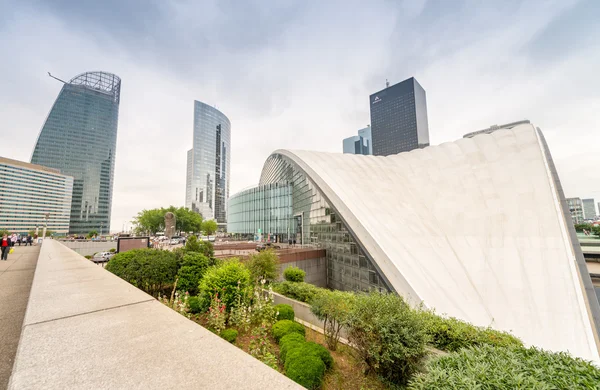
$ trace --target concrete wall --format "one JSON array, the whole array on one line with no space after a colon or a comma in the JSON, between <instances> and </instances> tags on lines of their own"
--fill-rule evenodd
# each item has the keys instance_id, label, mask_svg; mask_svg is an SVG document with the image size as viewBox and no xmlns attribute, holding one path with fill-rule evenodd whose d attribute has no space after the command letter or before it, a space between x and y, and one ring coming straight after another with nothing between
<instances>
[{"instance_id":1,"label":"concrete wall","mask_svg":"<svg viewBox=\"0 0 600 390\"><path fill-rule=\"evenodd\" d=\"M319 287L327 287L327 262L325 250L319 249L301 249L299 250L291 250L278 252L280 259L280 273L279 280L283 280L283 272L287 267L294 266L306 271L305 282L313 284Z\"/></svg>"},{"instance_id":2,"label":"concrete wall","mask_svg":"<svg viewBox=\"0 0 600 390\"><path fill-rule=\"evenodd\" d=\"M105 242L99 241L57 241L69 248L83 256L89 255L93 255L98 252L106 252L113 248L117 249L117 241L109 241Z\"/></svg>"},{"instance_id":3,"label":"concrete wall","mask_svg":"<svg viewBox=\"0 0 600 390\"><path fill-rule=\"evenodd\" d=\"M302 389L299 385L204 328L165 306L147 294L100 267L96 266L65 246L54 240L46 240L43 244L39 256L10 383L9 389L224 389Z\"/></svg>"}]
</instances>

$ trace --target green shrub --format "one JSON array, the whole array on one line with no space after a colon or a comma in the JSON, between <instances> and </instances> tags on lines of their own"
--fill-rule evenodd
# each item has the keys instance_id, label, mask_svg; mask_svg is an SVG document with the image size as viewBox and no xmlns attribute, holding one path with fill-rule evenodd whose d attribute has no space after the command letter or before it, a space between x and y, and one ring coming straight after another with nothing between
<instances>
[{"instance_id":1,"label":"green shrub","mask_svg":"<svg viewBox=\"0 0 600 390\"><path fill-rule=\"evenodd\" d=\"M274 250L271 249L260 252L256 254L252 254L246 263L247 268L250 270L253 280L256 281L263 279L269 282L273 281L278 277L279 259Z\"/></svg>"},{"instance_id":2,"label":"green shrub","mask_svg":"<svg viewBox=\"0 0 600 390\"><path fill-rule=\"evenodd\" d=\"M281 338L290 333L298 333L305 337L305 327L299 323L289 320L280 320L275 323L272 327L272 332L275 339L279 344Z\"/></svg>"},{"instance_id":3,"label":"green shrub","mask_svg":"<svg viewBox=\"0 0 600 390\"><path fill-rule=\"evenodd\" d=\"M319 389L321 386L324 374L326 369L325 365L321 359L313 355L301 355L294 358L288 358L285 367L285 375L302 386L308 389Z\"/></svg>"},{"instance_id":4,"label":"green shrub","mask_svg":"<svg viewBox=\"0 0 600 390\"><path fill-rule=\"evenodd\" d=\"M347 321L349 315L352 310L355 296L354 293L339 291L326 291L315 296L311 303L311 311L318 318L324 322L323 328L326 341L328 348L335 352L339 341L341 329Z\"/></svg>"},{"instance_id":5,"label":"green shrub","mask_svg":"<svg viewBox=\"0 0 600 390\"><path fill-rule=\"evenodd\" d=\"M301 269L297 267L291 266L293 267L289 267L284 270L284 276L285 280L292 282L304 282L304 280L306 273Z\"/></svg>"},{"instance_id":6,"label":"green shrub","mask_svg":"<svg viewBox=\"0 0 600 390\"><path fill-rule=\"evenodd\" d=\"M280 359L282 363L285 363L286 357L287 352L290 350L300 346L306 343L305 337L299 333L292 332L282 337L279 343L280 345Z\"/></svg>"},{"instance_id":7,"label":"green shrub","mask_svg":"<svg viewBox=\"0 0 600 390\"><path fill-rule=\"evenodd\" d=\"M190 312L196 314L202 312L202 305L200 299L196 296L191 296L188 300L188 305Z\"/></svg>"},{"instance_id":8,"label":"green shrub","mask_svg":"<svg viewBox=\"0 0 600 390\"><path fill-rule=\"evenodd\" d=\"M178 272L178 280L177 289L180 291L186 291L191 295L197 295L199 283L210 264L210 260L206 256L201 253L195 252L189 252L183 255L181 262L181 266Z\"/></svg>"},{"instance_id":9,"label":"green shrub","mask_svg":"<svg viewBox=\"0 0 600 390\"><path fill-rule=\"evenodd\" d=\"M93 256L91 255L85 255L84 257L87 259L92 259Z\"/></svg>"},{"instance_id":10,"label":"green shrub","mask_svg":"<svg viewBox=\"0 0 600 390\"><path fill-rule=\"evenodd\" d=\"M333 358L331 354L327 348L320 344L313 342L308 342L300 348L303 353L310 354L317 356L322 360L326 367L328 369L332 368L333 364Z\"/></svg>"},{"instance_id":11,"label":"green shrub","mask_svg":"<svg viewBox=\"0 0 600 390\"><path fill-rule=\"evenodd\" d=\"M467 347L487 344L491 345L508 347L523 346L522 342L513 335L488 328L477 327L469 323L452 317L448 318L442 317L438 315L433 311L422 311L421 315L425 323L425 328L431 343L436 348L447 351L455 351Z\"/></svg>"},{"instance_id":12,"label":"green shrub","mask_svg":"<svg viewBox=\"0 0 600 390\"><path fill-rule=\"evenodd\" d=\"M208 241L199 240L196 236L193 235L186 238L186 243L183 249L185 253L193 252L200 253L207 257L211 261L211 265L214 265L214 247L212 243Z\"/></svg>"},{"instance_id":13,"label":"green shrub","mask_svg":"<svg viewBox=\"0 0 600 390\"><path fill-rule=\"evenodd\" d=\"M220 336L227 341L231 343L235 343L238 333L238 331L234 329L223 329L225 330L221 331Z\"/></svg>"},{"instance_id":14,"label":"green shrub","mask_svg":"<svg viewBox=\"0 0 600 390\"><path fill-rule=\"evenodd\" d=\"M425 349L427 338L424 327L424 322L418 312L410 307L398 294L372 292L367 294L357 294L353 310L347 321L349 341L356 347L359 356L367 366L369 370L375 372L385 379L400 385L406 384L411 375L418 369L420 362L426 353Z\"/></svg>"},{"instance_id":15,"label":"green shrub","mask_svg":"<svg viewBox=\"0 0 600 390\"><path fill-rule=\"evenodd\" d=\"M533 348L508 348L483 345L476 347L468 348L432 359L427 363L426 372L416 375L409 384L409 389L415 390L436 389L576 389L597 389L600 382L600 370L592 364L581 359L572 357L566 353L553 353Z\"/></svg>"},{"instance_id":16,"label":"green shrub","mask_svg":"<svg viewBox=\"0 0 600 390\"><path fill-rule=\"evenodd\" d=\"M136 249L116 254L107 264L106 269L130 283L152 295L157 294L168 288L172 288L177 272L177 262L176 257L172 252L153 249Z\"/></svg>"},{"instance_id":17,"label":"green shrub","mask_svg":"<svg viewBox=\"0 0 600 390\"><path fill-rule=\"evenodd\" d=\"M236 306L237 302L240 302L247 293L251 287L251 278L249 270L235 258L233 258L219 266L215 266L208 268L199 284L200 297L205 309L210 302L210 297L218 292L221 300L225 305L227 311Z\"/></svg>"},{"instance_id":18,"label":"green shrub","mask_svg":"<svg viewBox=\"0 0 600 390\"><path fill-rule=\"evenodd\" d=\"M293 321L295 317L295 314L293 309L291 305L285 304L277 304L279 305L275 305L275 308L278 313L277 318L277 320L285 320L283 319L291 320Z\"/></svg>"},{"instance_id":19,"label":"green shrub","mask_svg":"<svg viewBox=\"0 0 600 390\"><path fill-rule=\"evenodd\" d=\"M329 290L322 288L317 287L311 284L302 282L293 282L285 281L278 284L273 287L274 291L287 297L303 302L310 304L316 295L320 293L329 291Z\"/></svg>"},{"instance_id":20,"label":"green shrub","mask_svg":"<svg viewBox=\"0 0 600 390\"><path fill-rule=\"evenodd\" d=\"M116 248L112 248L108 251L111 253L115 253L116 252Z\"/></svg>"}]
</instances>

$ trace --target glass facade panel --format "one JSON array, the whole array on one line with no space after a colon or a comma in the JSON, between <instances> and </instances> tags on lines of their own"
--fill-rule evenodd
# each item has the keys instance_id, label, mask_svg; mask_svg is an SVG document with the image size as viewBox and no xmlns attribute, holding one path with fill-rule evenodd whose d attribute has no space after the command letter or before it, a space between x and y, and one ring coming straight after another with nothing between
<instances>
[{"instance_id":1,"label":"glass facade panel","mask_svg":"<svg viewBox=\"0 0 600 390\"><path fill-rule=\"evenodd\" d=\"M86 234L92 230L108 233L110 229L113 184L121 79L115 75L102 72L89 72L80 75L65 83L44 124L32 154L31 163L59 169L62 173L74 177L69 232L75 234Z\"/></svg>"}]
</instances>

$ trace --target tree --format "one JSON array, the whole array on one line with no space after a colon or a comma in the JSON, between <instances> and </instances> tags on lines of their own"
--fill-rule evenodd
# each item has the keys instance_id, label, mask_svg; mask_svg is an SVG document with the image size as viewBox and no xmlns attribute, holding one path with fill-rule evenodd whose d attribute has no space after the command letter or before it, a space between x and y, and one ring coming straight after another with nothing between
<instances>
[{"instance_id":1,"label":"tree","mask_svg":"<svg viewBox=\"0 0 600 390\"><path fill-rule=\"evenodd\" d=\"M589 230L593 229L593 226L591 224L585 223L581 223L583 224L575 224L574 226L576 231L579 232L583 232L584 229L589 231Z\"/></svg>"},{"instance_id":2,"label":"tree","mask_svg":"<svg viewBox=\"0 0 600 390\"><path fill-rule=\"evenodd\" d=\"M324 332L327 345L330 350L335 351L339 341L341 329L347 321L352 310L354 302L355 295L349 292L335 291L327 291L316 295L311 304L311 312L317 316L320 320L324 321Z\"/></svg>"},{"instance_id":3,"label":"tree","mask_svg":"<svg viewBox=\"0 0 600 390\"><path fill-rule=\"evenodd\" d=\"M254 282L264 278L268 282L274 281L278 277L279 259L274 250L270 249L262 251L257 254L251 254L245 266L249 269Z\"/></svg>"},{"instance_id":4,"label":"tree","mask_svg":"<svg viewBox=\"0 0 600 390\"><path fill-rule=\"evenodd\" d=\"M96 230L92 230L88 233L87 238L91 238L98 235L98 232Z\"/></svg>"},{"instance_id":5,"label":"tree","mask_svg":"<svg viewBox=\"0 0 600 390\"><path fill-rule=\"evenodd\" d=\"M147 210L143 210L133 219L137 226L136 230L139 232L146 232L152 234L154 234L165 229L164 222L164 217L167 212L172 212L176 217L176 230L180 232L191 232L196 233L201 231L202 221L202 216L199 214L189 209L182 207L169 206L168 208L160 208Z\"/></svg>"},{"instance_id":6,"label":"tree","mask_svg":"<svg viewBox=\"0 0 600 390\"><path fill-rule=\"evenodd\" d=\"M202 229L207 236L209 236L213 234L217 231L218 226L216 221L212 220L205 220L202 224Z\"/></svg>"},{"instance_id":7,"label":"tree","mask_svg":"<svg viewBox=\"0 0 600 390\"><path fill-rule=\"evenodd\" d=\"M4 236L5 235L9 235L9 231L5 229L0 229L0 237Z\"/></svg>"},{"instance_id":8,"label":"tree","mask_svg":"<svg viewBox=\"0 0 600 390\"><path fill-rule=\"evenodd\" d=\"M593 226L592 229L592 233L597 236L600 236L600 225L596 225L598 226Z\"/></svg>"}]
</instances>

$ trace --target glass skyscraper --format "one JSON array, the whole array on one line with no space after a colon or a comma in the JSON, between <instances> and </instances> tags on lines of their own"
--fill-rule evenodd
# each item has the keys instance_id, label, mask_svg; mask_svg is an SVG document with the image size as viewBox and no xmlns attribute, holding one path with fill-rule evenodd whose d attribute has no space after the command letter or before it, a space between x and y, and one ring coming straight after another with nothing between
<instances>
[{"instance_id":1,"label":"glass skyscraper","mask_svg":"<svg viewBox=\"0 0 600 390\"><path fill-rule=\"evenodd\" d=\"M358 136L349 137L343 140L343 153L353 154L370 155L372 154L372 139L371 126L366 126L368 127L358 130Z\"/></svg>"},{"instance_id":2,"label":"glass skyscraper","mask_svg":"<svg viewBox=\"0 0 600 390\"><path fill-rule=\"evenodd\" d=\"M406 80L378 92L370 96L371 129L372 133L373 155L379 155L386 156L429 146L429 135L425 89L412 77Z\"/></svg>"},{"instance_id":3,"label":"glass skyscraper","mask_svg":"<svg viewBox=\"0 0 600 390\"><path fill-rule=\"evenodd\" d=\"M187 152L186 197L186 207L201 214L204 219L215 219L220 229L226 229L227 219L227 200L229 196L229 187L231 124L228 118L217 109L199 101L194 101L194 117L193 148Z\"/></svg>"},{"instance_id":4,"label":"glass skyscraper","mask_svg":"<svg viewBox=\"0 0 600 390\"><path fill-rule=\"evenodd\" d=\"M86 234L92 230L96 230L100 233L108 233L110 229L113 183L121 81L119 77L113 74L104 72L87 72L77 76L64 84L41 130L31 158L31 163L58 169L64 174L74 177L69 229L71 234Z\"/></svg>"}]
</instances>

